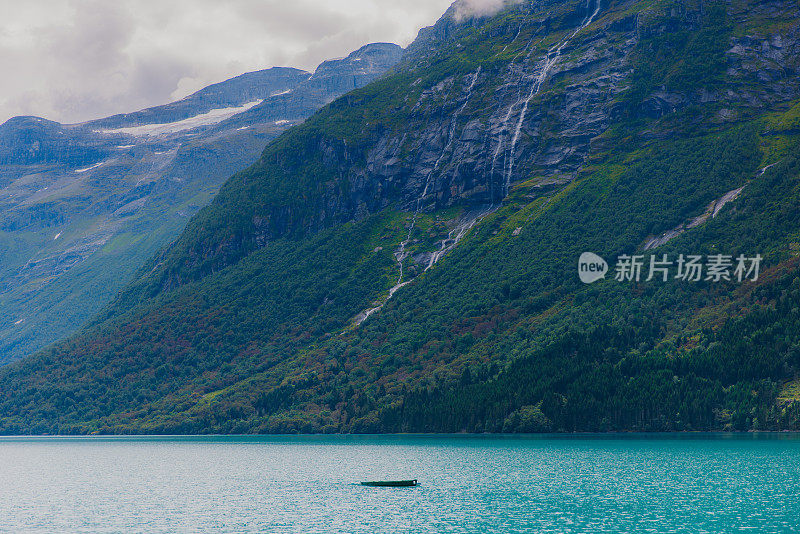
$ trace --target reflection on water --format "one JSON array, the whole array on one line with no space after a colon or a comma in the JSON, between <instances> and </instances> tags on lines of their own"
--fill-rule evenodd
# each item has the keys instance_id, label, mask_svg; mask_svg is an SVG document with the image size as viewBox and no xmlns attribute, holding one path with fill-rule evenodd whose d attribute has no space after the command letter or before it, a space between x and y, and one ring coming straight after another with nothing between
<instances>
[{"instance_id":1,"label":"reflection on water","mask_svg":"<svg viewBox=\"0 0 800 534\"><path fill-rule=\"evenodd\" d=\"M297 532L309 533L436 532L727 532L745 530L760 532L795 532L800 526L800 435L741 436L710 435L681 437L635 436L502 438L492 437L286 437L264 438L0 438L0 532ZM416 479L422 484L415 488L368 488L358 484L361 480Z\"/></svg>"}]
</instances>

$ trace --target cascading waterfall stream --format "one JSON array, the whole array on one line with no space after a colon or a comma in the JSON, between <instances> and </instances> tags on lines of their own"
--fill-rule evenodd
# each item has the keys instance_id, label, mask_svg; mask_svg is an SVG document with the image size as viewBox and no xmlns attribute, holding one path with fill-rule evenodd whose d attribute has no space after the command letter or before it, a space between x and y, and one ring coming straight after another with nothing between
<instances>
[{"instance_id":1,"label":"cascading waterfall stream","mask_svg":"<svg viewBox=\"0 0 800 534\"><path fill-rule=\"evenodd\" d=\"M400 265L400 275L397 283L394 289L395 291L403 285L404 272L403 263L405 256L405 249L409 243L425 198L427 195L431 185L433 176L442 161L454 142L458 119L468 104L471 98L476 84L483 67L479 67L473 75L467 90L466 98L462 106L453 115L448 133L448 139L442 151L431 170L427 175L424 188L422 193L416 202L415 210L406 239L400 245L400 249L398 252L398 261ZM390 296L394 294L390 289Z\"/></svg>"},{"instance_id":2,"label":"cascading waterfall stream","mask_svg":"<svg viewBox=\"0 0 800 534\"><path fill-rule=\"evenodd\" d=\"M473 217L467 217L463 220L452 230L448 233L448 237L442 241L440 249L432 254L426 267L423 272L430 270L442 257L455 248L466 234L478 221L486 212L484 211Z\"/></svg>"},{"instance_id":3,"label":"cascading waterfall stream","mask_svg":"<svg viewBox=\"0 0 800 534\"><path fill-rule=\"evenodd\" d=\"M596 0L597 4L594 11L587 17L575 31L553 48L548 51L543 68L532 87L529 96L525 101L516 126L514 135L512 139L509 151L509 160L507 172L504 182L503 197L507 197L508 195L515 162L515 154L516 148L524 123L530 102L540 91L544 83L547 79L551 71L561 57L562 51L580 31L589 26L600 12L600 0Z\"/></svg>"},{"instance_id":4,"label":"cascading waterfall stream","mask_svg":"<svg viewBox=\"0 0 800 534\"><path fill-rule=\"evenodd\" d=\"M521 105L522 95L521 87L518 86L517 93L517 99L508 109L506 115L503 120L500 134L498 140L497 147L493 155L492 164L489 174L487 184L489 191L492 191L491 184L497 165L498 160L504 144L504 136L514 111L517 106ZM533 53L533 44L536 38L535 35L521 51L516 54L509 64L510 75L513 77L514 72L513 68L519 58L527 51L524 61L528 61ZM495 207L494 193L491 193L491 209ZM518 34L514 41L520 36Z\"/></svg>"},{"instance_id":5,"label":"cascading waterfall stream","mask_svg":"<svg viewBox=\"0 0 800 534\"><path fill-rule=\"evenodd\" d=\"M527 98L516 101L510 106L504 121L497 147L494 155L490 178L494 175L496 164L503 146L503 136L511 119L513 112L518 106L522 106L508 150L508 160L504 170L502 199L508 196L516 158L516 149L529 108L531 99L538 95L553 69L561 57L563 51L580 31L590 25L600 12L601 5L599 0L597 1L594 11L584 19L577 29L550 48L545 56L545 60L541 71L532 85ZM492 205L495 205L494 197L492 197ZM530 51L528 57L533 53Z\"/></svg>"},{"instance_id":6,"label":"cascading waterfall stream","mask_svg":"<svg viewBox=\"0 0 800 534\"><path fill-rule=\"evenodd\" d=\"M516 35L509 44L506 45L500 53L499 55L503 54L509 47L515 43L517 39L520 35L522 30L522 25L520 25L519 29Z\"/></svg>"}]
</instances>

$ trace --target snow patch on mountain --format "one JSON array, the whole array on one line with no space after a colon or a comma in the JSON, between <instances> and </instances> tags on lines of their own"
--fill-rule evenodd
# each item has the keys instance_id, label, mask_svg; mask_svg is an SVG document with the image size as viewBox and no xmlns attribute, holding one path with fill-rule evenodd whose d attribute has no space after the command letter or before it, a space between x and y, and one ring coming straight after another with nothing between
<instances>
[{"instance_id":1,"label":"snow patch on mountain","mask_svg":"<svg viewBox=\"0 0 800 534\"><path fill-rule=\"evenodd\" d=\"M89 171L97 168L103 165L106 162L101 162L96 164L89 167L84 168L75 170L74 172L80 174L85 173Z\"/></svg>"},{"instance_id":2,"label":"snow patch on mountain","mask_svg":"<svg viewBox=\"0 0 800 534\"><path fill-rule=\"evenodd\" d=\"M169 123L157 124L151 124L107 130L103 130L99 133L112 134L126 134L141 137L147 136L150 137L176 133L204 126L212 126L250 109L263 102L263 100L257 100L238 107L218 108L199 115L178 121Z\"/></svg>"}]
</instances>

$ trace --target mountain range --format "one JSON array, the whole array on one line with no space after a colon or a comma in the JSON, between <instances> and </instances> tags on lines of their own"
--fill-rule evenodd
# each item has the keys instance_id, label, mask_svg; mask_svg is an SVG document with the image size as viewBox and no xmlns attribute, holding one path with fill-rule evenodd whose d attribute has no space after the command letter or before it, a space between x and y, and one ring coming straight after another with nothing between
<instances>
[{"instance_id":1,"label":"mountain range","mask_svg":"<svg viewBox=\"0 0 800 534\"><path fill-rule=\"evenodd\" d=\"M227 177L255 162L266 144L337 97L380 77L400 60L403 50L396 45L378 43L363 47L346 58L324 62L312 73L296 69L276 68L249 73L206 88L179 101L141 111L73 125L64 125L36 117L17 117L0 126L0 336L0 364L21 358L77 330L111 300L146 259L177 236L191 217L211 200Z\"/></svg>"},{"instance_id":2,"label":"mountain range","mask_svg":"<svg viewBox=\"0 0 800 534\"><path fill-rule=\"evenodd\" d=\"M80 332L34 355L0 369L0 430L5 433L561 432L592 431L786 430L800 427L800 8L790 0L531 0L509 3L495 14L465 15L465 4L457 1L435 26L423 30L389 73L334 100L269 143L256 163L227 179L211 202L191 217L180 236L151 255L111 303ZM580 277L586 252L602 277L588 285Z\"/></svg>"}]
</instances>

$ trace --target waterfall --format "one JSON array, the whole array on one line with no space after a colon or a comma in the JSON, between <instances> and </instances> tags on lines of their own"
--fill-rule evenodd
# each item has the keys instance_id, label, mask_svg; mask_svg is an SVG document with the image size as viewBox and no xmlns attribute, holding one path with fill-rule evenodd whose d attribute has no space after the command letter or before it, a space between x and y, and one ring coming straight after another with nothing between
<instances>
[{"instance_id":1,"label":"waterfall","mask_svg":"<svg viewBox=\"0 0 800 534\"><path fill-rule=\"evenodd\" d=\"M503 198L508 196L512 176L515 162L515 156L516 148L524 123L530 102L540 91L543 85L553 68L561 57L562 51L580 31L589 26L600 12L600 0L596 0L597 4L593 12L587 16L577 29L550 49L545 56L545 62L539 75L531 87L528 97L524 102L522 109L519 116L509 150L509 160L504 182L503 193Z\"/></svg>"},{"instance_id":2,"label":"waterfall","mask_svg":"<svg viewBox=\"0 0 800 534\"><path fill-rule=\"evenodd\" d=\"M442 151L431 170L427 175L422 193L416 202L415 211L409 229L407 237L400 245L400 249L398 253L398 261L400 265L400 276L396 285L400 286L403 282L404 274L403 261L405 257L405 249L410 241L419 214L422 208L422 204L429 191L434 173L438 168L454 141L457 128L457 123L458 119L468 104L472 96L476 84L483 67L479 67L475 73L471 76L471 80L466 92L465 100L461 107L454 113L448 133L448 139Z\"/></svg>"}]
</instances>

